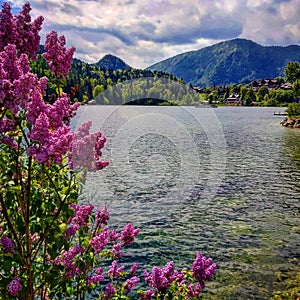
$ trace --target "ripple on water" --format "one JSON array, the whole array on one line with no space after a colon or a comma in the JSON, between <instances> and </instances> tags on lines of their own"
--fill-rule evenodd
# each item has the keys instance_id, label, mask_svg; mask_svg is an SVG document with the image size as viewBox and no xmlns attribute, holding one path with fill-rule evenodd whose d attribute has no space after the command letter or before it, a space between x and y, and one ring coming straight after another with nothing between
<instances>
[{"instance_id":1,"label":"ripple on water","mask_svg":"<svg viewBox=\"0 0 300 300\"><path fill-rule=\"evenodd\" d=\"M277 272L287 266L289 258L300 257L300 131L294 131L280 127L279 120L273 117L274 108L219 108L214 112L220 122L226 145L218 151L226 158L225 165L218 165L219 161L211 159L212 150L205 131L180 108L166 108L162 111L179 120L189 134L177 136L181 143L188 145L183 154L172 134L172 138L150 134L138 137L133 144L128 147L129 168L127 173L122 173L117 164L113 160L111 166L102 172L89 175L85 187L86 201L93 202L97 205L109 204L111 212L111 221L114 226L121 227L130 221L141 228L141 232L130 251L134 255L133 259L143 262L144 267L149 268L154 264L164 265L169 259L174 259L178 267L186 266L191 262L198 250L212 257L218 265L218 270L214 281L208 284L204 295L204 299L268 299L272 294ZM105 131L113 138L126 118L131 118L128 112L114 122L104 124ZM213 125L208 114L201 109L194 109L197 118ZM96 124L98 119L97 107L85 112ZM189 168L184 174L184 178L179 178L183 162L188 164ZM218 189L214 191L214 180L219 181ZM211 169L220 177L212 178ZM213 198L205 198L211 189ZM192 148L191 136L197 149ZM185 190L181 191L181 183Z\"/></svg>"}]
</instances>

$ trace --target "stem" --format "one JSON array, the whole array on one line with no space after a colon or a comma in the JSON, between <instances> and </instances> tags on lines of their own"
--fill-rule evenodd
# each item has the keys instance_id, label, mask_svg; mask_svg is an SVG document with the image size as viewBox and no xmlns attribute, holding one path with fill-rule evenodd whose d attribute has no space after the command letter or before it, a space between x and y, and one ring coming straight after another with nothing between
<instances>
[{"instance_id":1,"label":"stem","mask_svg":"<svg viewBox=\"0 0 300 300\"><path fill-rule=\"evenodd\" d=\"M37 245L35 249L35 253L33 256L33 260L35 259L39 251L44 240L55 221L59 216L63 205L67 199L67 197L72 187L72 183L71 180L67 191L64 198L60 198L62 197L60 196L56 186L52 179L52 178L45 170L45 173L49 180L53 186L57 196L58 197L60 202L60 206L59 207L54 215L53 219L44 232L40 237L37 243Z\"/></svg>"},{"instance_id":2,"label":"stem","mask_svg":"<svg viewBox=\"0 0 300 300\"><path fill-rule=\"evenodd\" d=\"M0 200L2 211L9 228L11 231L18 246L18 252L22 260L23 264L26 264L26 261L23 252L22 246L21 244L15 228L12 223L8 214L8 212L4 201L3 196L4 195L0 194Z\"/></svg>"},{"instance_id":3,"label":"stem","mask_svg":"<svg viewBox=\"0 0 300 300\"><path fill-rule=\"evenodd\" d=\"M45 299L46 292L45 283L46 280L45 279L46 275L45 277L45 270L43 269L42 273L42 277L41 292L41 299ZM44 251L43 264L46 265L46 242L44 245Z\"/></svg>"},{"instance_id":4,"label":"stem","mask_svg":"<svg viewBox=\"0 0 300 300\"><path fill-rule=\"evenodd\" d=\"M21 187L21 191L22 191L20 195L17 195L18 202L21 209L22 214L23 218L24 221L25 219L25 212L24 201L22 201L24 196L24 186L22 178L22 172L21 168L19 168L20 147L21 141L21 137L18 142L18 148L16 158L16 165L17 179L16 177L17 185L18 183Z\"/></svg>"},{"instance_id":5,"label":"stem","mask_svg":"<svg viewBox=\"0 0 300 300\"><path fill-rule=\"evenodd\" d=\"M31 181L32 161L32 157L31 155L28 159L28 176L26 201L25 212L25 230L26 238L27 258L27 262L26 264L28 279L27 293L28 299L34 299L33 286L33 276L31 268L33 260L31 256L32 254L32 245L30 229L30 222L31 200Z\"/></svg>"}]
</instances>

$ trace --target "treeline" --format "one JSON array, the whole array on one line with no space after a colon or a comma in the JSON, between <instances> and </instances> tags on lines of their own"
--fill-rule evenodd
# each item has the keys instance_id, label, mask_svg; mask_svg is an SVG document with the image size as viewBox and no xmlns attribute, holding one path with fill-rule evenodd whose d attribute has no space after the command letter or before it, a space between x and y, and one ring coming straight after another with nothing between
<instances>
[{"instance_id":1,"label":"treeline","mask_svg":"<svg viewBox=\"0 0 300 300\"><path fill-rule=\"evenodd\" d=\"M204 98L210 103L216 103L225 104L228 97L238 97L241 101L242 105L247 106L253 105L264 106L284 106L288 103L294 102L296 97L292 88L288 90L279 88L275 89L270 89L266 86L260 87L257 91L250 86L252 85L244 85L240 84L238 85L231 85L219 87L203 89L202 93Z\"/></svg>"},{"instance_id":2,"label":"treeline","mask_svg":"<svg viewBox=\"0 0 300 300\"><path fill-rule=\"evenodd\" d=\"M55 81L51 75L46 62L41 55L38 55L38 60L32 62L31 66L33 70L39 77L46 76L50 79L48 86L47 95L45 100L50 103L54 102L57 94L57 86L61 88L69 95L72 102L117 105L125 104L146 105L196 105L205 100L211 104L222 104L226 103L226 99L231 96L237 97L241 100L241 104L247 106L251 105L268 106L284 106L295 101L300 95L300 64L296 62L290 62L285 70L285 77L277 77L276 81L279 87L272 89L264 85L256 89L249 84L245 85L241 84L237 84L222 86L216 86L209 88L197 89L173 75L164 72L138 69L131 68L127 69L111 70L75 59L70 72L64 80ZM284 89L280 88L281 84L286 82L292 83L290 89Z\"/></svg>"},{"instance_id":3,"label":"treeline","mask_svg":"<svg viewBox=\"0 0 300 300\"><path fill-rule=\"evenodd\" d=\"M46 76L50 79L48 86L47 95L45 100L50 103L54 102L57 92L57 85L61 86L65 92L69 95L72 102L78 102L85 103L92 102L98 104L108 104L112 105L129 104L164 105L191 105L196 104L202 99L200 95L196 93L182 79L178 79L176 76L159 71L154 71L130 68L125 70L113 70L107 69L91 64L86 63L75 58L70 72L64 80L52 82L52 78L46 62L41 55L38 55L38 59L30 63L33 70L39 77Z\"/></svg>"},{"instance_id":4,"label":"treeline","mask_svg":"<svg viewBox=\"0 0 300 300\"><path fill-rule=\"evenodd\" d=\"M244 85L242 84L238 84L223 86L216 86L209 88L202 89L201 94L202 92L204 98L210 103L217 103L224 104L229 96L238 97L241 101L242 105L249 106L249 105L268 106L286 106L290 103L299 102L300 96L300 62L289 62L284 72L286 77L278 77L270 81L275 82L275 87L270 88L268 85L263 85L259 87L253 87L253 83ZM290 86L287 88L286 82Z\"/></svg>"}]
</instances>

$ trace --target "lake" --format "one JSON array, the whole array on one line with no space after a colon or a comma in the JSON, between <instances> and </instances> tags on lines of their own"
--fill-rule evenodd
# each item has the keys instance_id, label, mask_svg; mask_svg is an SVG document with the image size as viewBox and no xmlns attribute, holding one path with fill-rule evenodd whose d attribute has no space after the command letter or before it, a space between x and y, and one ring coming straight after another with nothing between
<instances>
[{"instance_id":1,"label":"lake","mask_svg":"<svg viewBox=\"0 0 300 300\"><path fill-rule=\"evenodd\" d=\"M205 299L268 299L276 286L276 272L287 270L289 260L300 257L300 130L287 129L279 125L283 117L274 116L274 112L282 112L285 108L233 107L204 108L186 107L93 106L83 106L73 121L73 128L87 120L93 120L93 129L100 129L108 139L102 157L110 161L110 166L102 171L88 175L84 190L85 200L99 206L108 205L111 212L111 224L120 228L130 221L142 231L131 249L132 259L142 262L143 267L149 269L155 264L162 266L169 260L174 260L177 268L189 265L199 251L205 255L212 257L218 268L214 281L208 284L203 295Z\"/></svg>"}]
</instances>

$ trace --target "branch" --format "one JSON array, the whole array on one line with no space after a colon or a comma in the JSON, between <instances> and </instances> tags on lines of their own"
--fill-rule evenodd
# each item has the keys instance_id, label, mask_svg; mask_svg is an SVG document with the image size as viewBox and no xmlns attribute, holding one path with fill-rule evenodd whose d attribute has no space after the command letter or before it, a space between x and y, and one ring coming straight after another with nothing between
<instances>
[{"instance_id":1,"label":"branch","mask_svg":"<svg viewBox=\"0 0 300 300\"><path fill-rule=\"evenodd\" d=\"M15 240L17 243L18 247L18 251L23 263L26 265L26 261L23 254L22 246L21 244L18 236L16 230L13 225L8 214L7 208L6 208L3 197L2 192L0 195L0 201L3 213L4 216L7 222L9 229L11 230Z\"/></svg>"}]
</instances>

